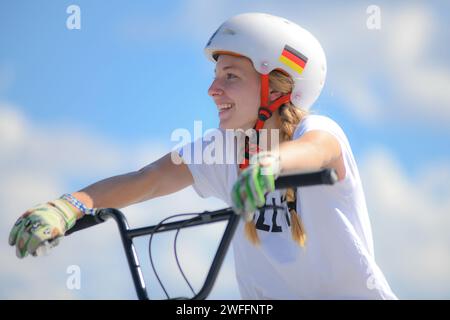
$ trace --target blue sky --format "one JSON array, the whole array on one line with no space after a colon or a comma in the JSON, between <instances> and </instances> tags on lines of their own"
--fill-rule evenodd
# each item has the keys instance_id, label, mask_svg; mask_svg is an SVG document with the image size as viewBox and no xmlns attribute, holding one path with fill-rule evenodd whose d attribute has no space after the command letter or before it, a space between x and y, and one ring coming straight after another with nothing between
<instances>
[{"instance_id":1,"label":"blue sky","mask_svg":"<svg viewBox=\"0 0 450 320\"><path fill-rule=\"evenodd\" d=\"M27 113L39 120L50 120L64 118L79 118L80 114L85 113L83 119L74 120L93 130L110 135L124 142L150 135L167 138L175 127L183 127L207 113L206 119L214 117L213 109L206 94L207 84L212 75L205 72L199 73L198 69L212 67L202 57L202 43L181 37L165 39L164 29L170 27L169 22L157 23L151 28L161 28L156 39L133 39L127 33L140 32L126 25L136 17L143 23L151 22L155 17L159 21L166 20L158 15L170 15L172 7L160 7L159 2L128 5L125 14L121 2L79 2L82 12L82 29L71 31L64 27L67 16L64 11L71 2L61 2L44 5L38 2L24 5L8 4L8 10L12 11L2 23L2 30L14 28L14 32L3 32L2 41L10 50L2 52L2 60L17 65L15 72L18 81L7 95L12 100L27 106ZM178 117L172 117L175 109ZM213 118L209 125L215 126ZM127 112L127 117L122 116Z\"/></svg>"},{"instance_id":2,"label":"blue sky","mask_svg":"<svg viewBox=\"0 0 450 320\"><path fill-rule=\"evenodd\" d=\"M3 224L9 226L22 211L34 204L109 176L137 169L169 151L175 142L170 141L170 134L179 127L192 131L194 120L202 120L204 130L217 126L217 110L206 92L213 77L213 65L204 57L203 48L210 35L228 17L241 12L258 11L281 15L302 25L318 37L326 51L328 63L328 78L322 94L313 109L336 120L347 133L361 171L374 229L376 252L383 270L400 297L411 298L450 297L450 240L443 228L450 222L444 213L449 211L450 184L446 178L450 176L450 87L449 4L444 1L376 1L352 1L341 4L328 1L205 1L60 1L2 1L0 5L0 134L0 171L5 178L0 187L0 207L6 213ZM161 216L189 208L196 210L222 206L218 201L197 199L191 189L184 193L130 209L136 222L147 223L154 221L137 217L150 208L161 208ZM9 267L1 271L0 280L17 287L19 283L30 292L36 287L22 282L17 261L12 259L13 251L5 246ZM398 243L401 252L417 251L410 275L401 274L406 265L396 260L391 243ZM81 8L81 30L66 29L66 8L74 3ZM366 8L371 4L379 5L381 12L381 30L368 30ZM44 297L92 298L96 292L85 290L72 295L58 289ZM427 241L404 243L399 239L409 235L417 227ZM237 289L225 287L216 296L233 298ZM20 297L20 292L15 295L0 290L0 298ZM228 261L227 273L232 278L232 261ZM10 227L1 228L3 240ZM66 260L52 256L63 267ZM174 198L186 205L175 206ZM22 297L39 297L37 292ZM430 263L424 264L418 260L426 258Z\"/></svg>"}]
</instances>

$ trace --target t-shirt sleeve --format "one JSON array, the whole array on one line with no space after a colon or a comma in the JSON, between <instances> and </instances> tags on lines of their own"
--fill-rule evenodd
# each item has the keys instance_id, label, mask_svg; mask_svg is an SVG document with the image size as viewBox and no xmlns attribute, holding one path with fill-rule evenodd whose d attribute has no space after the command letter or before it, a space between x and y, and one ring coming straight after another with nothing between
<instances>
[{"instance_id":1,"label":"t-shirt sleeve","mask_svg":"<svg viewBox=\"0 0 450 320\"><path fill-rule=\"evenodd\" d=\"M183 161L188 167L193 177L194 182L192 186L199 196L205 198L209 197L213 195L211 191L212 187L211 179L206 178L212 175L211 168L199 162L198 155L199 151L201 157L201 151L205 143L202 138L195 141L187 144L180 148L176 150L179 155Z\"/></svg>"},{"instance_id":2,"label":"t-shirt sleeve","mask_svg":"<svg viewBox=\"0 0 450 320\"><path fill-rule=\"evenodd\" d=\"M203 152L208 145L208 144L213 143L202 138L190 143L189 143L176 150L185 164L187 165L193 177L194 182L192 186L199 196L205 198L213 196L223 200L227 199L227 191L226 187L227 175L227 167L221 164L213 163L208 163L207 159L204 159Z\"/></svg>"}]
</instances>

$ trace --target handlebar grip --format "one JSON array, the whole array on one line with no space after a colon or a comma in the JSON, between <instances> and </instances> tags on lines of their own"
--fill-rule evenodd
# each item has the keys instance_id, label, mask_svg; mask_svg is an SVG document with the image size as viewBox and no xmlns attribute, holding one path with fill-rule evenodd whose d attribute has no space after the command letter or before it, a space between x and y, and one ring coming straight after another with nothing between
<instances>
[{"instance_id":1,"label":"handlebar grip","mask_svg":"<svg viewBox=\"0 0 450 320\"><path fill-rule=\"evenodd\" d=\"M337 182L338 179L336 171L333 169L323 169L323 170L315 172L308 173L294 174L279 176L275 182L275 188L278 189L307 186L318 185L324 184L331 185Z\"/></svg>"},{"instance_id":2,"label":"handlebar grip","mask_svg":"<svg viewBox=\"0 0 450 320\"><path fill-rule=\"evenodd\" d=\"M94 216L92 215L84 215L82 218L78 219L75 225L65 233L65 237L73 233L93 226L104 222L105 221L100 214L101 210Z\"/></svg>"}]
</instances>

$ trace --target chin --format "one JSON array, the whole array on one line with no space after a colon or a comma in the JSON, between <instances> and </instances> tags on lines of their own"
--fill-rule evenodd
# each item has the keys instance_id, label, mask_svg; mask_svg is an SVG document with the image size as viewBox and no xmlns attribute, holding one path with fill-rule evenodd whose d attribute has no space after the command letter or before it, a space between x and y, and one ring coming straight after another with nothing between
<instances>
[{"instance_id":1,"label":"chin","mask_svg":"<svg viewBox=\"0 0 450 320\"><path fill-rule=\"evenodd\" d=\"M219 123L219 128L224 130L229 129L234 129L234 126L228 122L226 121L222 122L221 120Z\"/></svg>"},{"instance_id":2,"label":"chin","mask_svg":"<svg viewBox=\"0 0 450 320\"><path fill-rule=\"evenodd\" d=\"M236 126L230 125L220 124L219 127L220 129L225 130L234 130L243 129L239 126Z\"/></svg>"},{"instance_id":3,"label":"chin","mask_svg":"<svg viewBox=\"0 0 450 320\"><path fill-rule=\"evenodd\" d=\"M230 130L244 130L252 129L253 127L252 122L244 123L234 123L231 121L226 121L230 119L227 119L227 120L219 122L219 128L225 130L229 129Z\"/></svg>"}]
</instances>

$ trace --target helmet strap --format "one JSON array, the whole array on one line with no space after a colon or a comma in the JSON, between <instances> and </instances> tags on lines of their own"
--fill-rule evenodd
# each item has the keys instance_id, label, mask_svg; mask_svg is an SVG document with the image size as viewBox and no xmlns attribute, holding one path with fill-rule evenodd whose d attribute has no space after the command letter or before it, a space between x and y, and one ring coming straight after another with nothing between
<instances>
[{"instance_id":1,"label":"helmet strap","mask_svg":"<svg viewBox=\"0 0 450 320\"><path fill-rule=\"evenodd\" d=\"M290 102L290 94L283 95L277 99L271 104L269 106L269 95L270 91L269 84L269 74L261 74L261 79L260 106L258 110L258 118L253 128L256 132L257 144L250 144L248 135L245 138L245 147L244 158L243 162L238 166L242 170L249 166L249 162L250 156L256 154L260 151L259 144L259 132L264 126L265 122L272 116L273 112L277 110L284 104Z\"/></svg>"}]
</instances>

